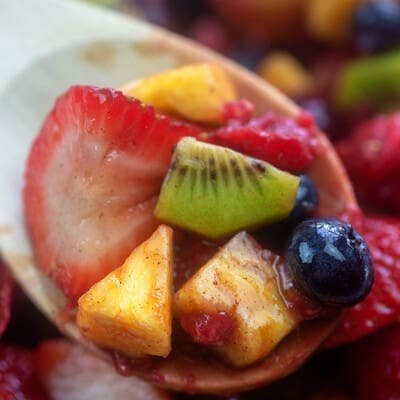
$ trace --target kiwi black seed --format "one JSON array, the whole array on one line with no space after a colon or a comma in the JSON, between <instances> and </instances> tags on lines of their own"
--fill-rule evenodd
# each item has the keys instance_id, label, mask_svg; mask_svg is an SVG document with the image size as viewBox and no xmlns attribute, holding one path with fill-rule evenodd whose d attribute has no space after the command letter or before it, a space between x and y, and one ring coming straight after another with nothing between
<instances>
[{"instance_id":1,"label":"kiwi black seed","mask_svg":"<svg viewBox=\"0 0 400 400\"><path fill-rule=\"evenodd\" d=\"M226 237L239 231L251 229L283 219L288 216L294 205L299 182L299 178L286 172L280 170L263 161L252 158L223 147L201 142L193 138L183 138L177 145L167 174L164 181L155 211L157 218L162 221L202 235L208 238L215 239Z\"/></svg>"}]
</instances>

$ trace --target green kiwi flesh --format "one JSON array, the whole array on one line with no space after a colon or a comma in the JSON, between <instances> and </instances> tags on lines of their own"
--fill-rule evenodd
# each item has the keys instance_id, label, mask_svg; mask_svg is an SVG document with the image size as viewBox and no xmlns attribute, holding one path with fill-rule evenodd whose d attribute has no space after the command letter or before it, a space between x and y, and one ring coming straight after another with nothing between
<instances>
[{"instance_id":1,"label":"green kiwi flesh","mask_svg":"<svg viewBox=\"0 0 400 400\"><path fill-rule=\"evenodd\" d=\"M334 99L337 107L343 109L349 108L360 103L365 103L374 105L381 109L386 105L394 103L400 99L400 49L391 52L375 55L351 62L344 66L339 77L337 88L334 94Z\"/></svg>"},{"instance_id":2,"label":"green kiwi flesh","mask_svg":"<svg viewBox=\"0 0 400 400\"><path fill-rule=\"evenodd\" d=\"M189 231L197 233L211 239L219 239L233 234L241 230L246 230L255 228L281 220L287 217L293 208L299 183L299 178L286 172L282 171L263 161L252 158L223 147L200 142L193 138L182 138L177 145L167 174L164 180L161 191L155 211L156 217L162 221Z\"/></svg>"}]
</instances>

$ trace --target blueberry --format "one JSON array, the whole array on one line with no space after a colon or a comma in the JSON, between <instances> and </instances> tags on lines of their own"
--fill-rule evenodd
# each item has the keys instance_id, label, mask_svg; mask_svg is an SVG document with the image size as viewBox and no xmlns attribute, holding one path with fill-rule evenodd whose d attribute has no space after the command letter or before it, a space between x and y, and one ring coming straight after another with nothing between
<instances>
[{"instance_id":1,"label":"blueberry","mask_svg":"<svg viewBox=\"0 0 400 400\"><path fill-rule=\"evenodd\" d=\"M400 5L392 0L380 0L363 4L358 7L353 15L352 24L352 34L355 45L358 50L365 52L373 52L392 48L400 44Z\"/></svg>"},{"instance_id":2,"label":"blueberry","mask_svg":"<svg viewBox=\"0 0 400 400\"><path fill-rule=\"evenodd\" d=\"M261 243L265 243L266 246L271 246L273 242L281 249L288 236L299 223L314 216L319 204L319 197L317 189L312 179L306 175L300 175L300 181L296 196L295 204L291 212L288 217L271 225L266 226L257 232L257 238Z\"/></svg>"},{"instance_id":3,"label":"blueberry","mask_svg":"<svg viewBox=\"0 0 400 400\"><path fill-rule=\"evenodd\" d=\"M335 219L314 218L305 221L297 226L288 240L285 252L285 261L289 276L293 279L294 286L304 295L326 306L351 306L363 300L371 289L373 282L373 269L369 251L364 239L359 235L351 225Z\"/></svg>"},{"instance_id":4,"label":"blueberry","mask_svg":"<svg viewBox=\"0 0 400 400\"><path fill-rule=\"evenodd\" d=\"M301 222L312 217L315 213L318 207L319 199L318 192L316 187L313 181L309 176L305 175L300 175L300 181L299 186L296 197L295 205L293 209L288 217L284 222L294 228L297 225Z\"/></svg>"}]
</instances>

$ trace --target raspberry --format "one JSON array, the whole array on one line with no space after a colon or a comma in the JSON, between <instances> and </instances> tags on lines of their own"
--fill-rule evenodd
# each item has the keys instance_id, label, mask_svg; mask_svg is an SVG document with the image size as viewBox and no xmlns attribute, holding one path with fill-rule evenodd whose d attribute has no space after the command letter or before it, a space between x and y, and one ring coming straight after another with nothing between
<instances>
[{"instance_id":1,"label":"raspberry","mask_svg":"<svg viewBox=\"0 0 400 400\"><path fill-rule=\"evenodd\" d=\"M9 400L17 399L26 400L45 400L49 399L38 379L35 371L33 354L27 350L20 348L9 346L5 347L0 347L0 399Z\"/></svg>"},{"instance_id":2,"label":"raspberry","mask_svg":"<svg viewBox=\"0 0 400 400\"><path fill-rule=\"evenodd\" d=\"M373 261L375 272L375 281L371 291L364 301L345 311L343 318L327 343L327 347L331 347L350 342L375 331L396 321L400 313L400 249L396 243L400 243L400 218L365 217L361 231L369 247Z\"/></svg>"},{"instance_id":3,"label":"raspberry","mask_svg":"<svg viewBox=\"0 0 400 400\"><path fill-rule=\"evenodd\" d=\"M246 123L253 117L254 111L254 106L249 100L245 99L240 99L240 100L232 102L225 103L222 112L222 117L224 122L227 123L234 121L237 121L242 123Z\"/></svg>"},{"instance_id":4,"label":"raspberry","mask_svg":"<svg viewBox=\"0 0 400 400\"><path fill-rule=\"evenodd\" d=\"M397 324L368 337L362 340L349 348L347 353L349 370L355 390L355 400L393 400L400 399L400 324Z\"/></svg>"},{"instance_id":5,"label":"raspberry","mask_svg":"<svg viewBox=\"0 0 400 400\"><path fill-rule=\"evenodd\" d=\"M338 142L336 148L347 170L361 201L382 209L400 214L400 154L398 150L400 146L400 112L389 115L382 115L369 119L358 127L349 138Z\"/></svg>"},{"instance_id":6,"label":"raspberry","mask_svg":"<svg viewBox=\"0 0 400 400\"><path fill-rule=\"evenodd\" d=\"M200 138L211 143L227 147L245 154L268 162L281 169L291 172L300 172L309 166L318 154L319 148L319 142L317 134L317 129L310 115L302 113L297 120L279 115L270 112L259 118L255 118L244 124L237 122L221 128Z\"/></svg>"},{"instance_id":7,"label":"raspberry","mask_svg":"<svg viewBox=\"0 0 400 400\"><path fill-rule=\"evenodd\" d=\"M194 342L203 344L220 346L228 344L234 333L236 325L235 319L226 312L218 312L214 313L208 314L203 313L197 314L190 314L184 315L181 319L181 324L184 330L190 334Z\"/></svg>"}]
</instances>

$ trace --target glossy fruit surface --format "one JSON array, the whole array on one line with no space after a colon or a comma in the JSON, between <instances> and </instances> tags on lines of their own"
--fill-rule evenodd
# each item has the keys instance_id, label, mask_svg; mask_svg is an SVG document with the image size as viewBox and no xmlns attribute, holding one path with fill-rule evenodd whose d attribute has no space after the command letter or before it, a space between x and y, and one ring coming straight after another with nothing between
<instances>
[{"instance_id":1,"label":"glossy fruit surface","mask_svg":"<svg viewBox=\"0 0 400 400\"><path fill-rule=\"evenodd\" d=\"M289 238L285 252L286 265L294 280L294 284L297 289L308 297L328 306L350 306L364 299L372 287L373 281L373 267L367 246L364 240L354 229L351 225L335 219L326 219L318 218L306 220L297 226Z\"/></svg>"},{"instance_id":2,"label":"glossy fruit surface","mask_svg":"<svg viewBox=\"0 0 400 400\"><path fill-rule=\"evenodd\" d=\"M201 142L191 138L183 138L177 145L167 174L164 180L155 210L155 215L161 221L204 236L210 239L218 239L232 235L244 229L252 229L284 219L292 211L300 178L278 169L269 164L223 147Z\"/></svg>"},{"instance_id":3,"label":"glossy fruit surface","mask_svg":"<svg viewBox=\"0 0 400 400\"><path fill-rule=\"evenodd\" d=\"M74 86L60 96L46 118L38 136L32 146L26 168L24 200L27 225L39 267L52 278L68 297L74 301L91 286L113 269L121 265L134 247L149 237L158 225L153 215L153 211L159 190L171 158L171 149L181 137L199 134L197 129L185 124L171 122L167 117L157 115L153 107L145 107L140 101L127 98L119 91L88 86Z\"/></svg>"},{"instance_id":4,"label":"glossy fruit surface","mask_svg":"<svg viewBox=\"0 0 400 400\"><path fill-rule=\"evenodd\" d=\"M305 175L300 175L300 181L299 186L296 197L295 205L288 217L285 221L285 223L293 227L297 225L301 222L314 216L317 210L319 202L319 197L317 189L314 182L309 176Z\"/></svg>"},{"instance_id":5,"label":"glossy fruit surface","mask_svg":"<svg viewBox=\"0 0 400 400\"><path fill-rule=\"evenodd\" d=\"M349 343L378 330L397 321L400 310L400 249L398 245L400 241L400 219L396 218L370 217L361 218L358 224L369 247L374 265L375 275L375 280L371 291L364 301L346 310L336 329L327 342L328 347Z\"/></svg>"},{"instance_id":6,"label":"glossy fruit surface","mask_svg":"<svg viewBox=\"0 0 400 400\"><path fill-rule=\"evenodd\" d=\"M236 90L228 74L218 64L212 63L198 63L166 71L160 74L145 78L126 85L122 89L125 94L138 99L162 112L169 113L185 118L190 121L194 121L214 124L222 122L222 110L225 103L237 100Z\"/></svg>"},{"instance_id":7,"label":"glossy fruit surface","mask_svg":"<svg viewBox=\"0 0 400 400\"><path fill-rule=\"evenodd\" d=\"M189 333L193 341L197 343L208 345L220 346L228 344L232 338L235 332L236 322L234 318L225 312L221 311L222 312L206 313L195 313L183 315L180 320L181 325L186 332Z\"/></svg>"},{"instance_id":8,"label":"glossy fruit surface","mask_svg":"<svg viewBox=\"0 0 400 400\"><path fill-rule=\"evenodd\" d=\"M200 138L208 142L233 149L249 156L263 160L270 163L276 167L291 172L297 172L301 171L309 166L318 154L319 148L318 134L312 120L305 123L301 113L298 120L282 116L271 112L259 117L251 120L245 124L234 124L223 127L211 133Z\"/></svg>"},{"instance_id":9,"label":"glossy fruit surface","mask_svg":"<svg viewBox=\"0 0 400 400\"><path fill-rule=\"evenodd\" d=\"M250 235L242 231L236 235L228 242L177 291L173 297L173 308L175 316L192 337L204 340L210 337L215 340L211 348L230 364L236 366L246 366L262 359L274 349L282 339L288 335L298 324L297 314L287 307L279 291L274 268L281 265L282 261L280 257L261 247ZM201 333L196 327L196 321L198 326L204 321L208 326L201 327Z\"/></svg>"},{"instance_id":10,"label":"glossy fruit surface","mask_svg":"<svg viewBox=\"0 0 400 400\"><path fill-rule=\"evenodd\" d=\"M134 249L122 266L114 270L101 280L95 284L84 294L78 299L78 306L77 323L84 337L100 346L112 349L132 357L141 357L147 355L154 355L167 357L171 349L172 315L171 310L172 270L172 242L173 232L171 228L161 224L150 238Z\"/></svg>"}]
</instances>

